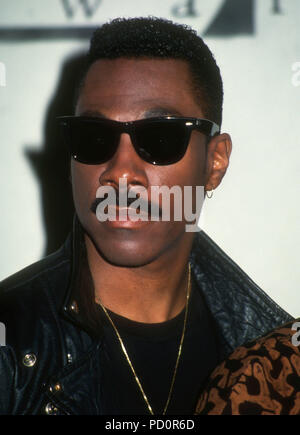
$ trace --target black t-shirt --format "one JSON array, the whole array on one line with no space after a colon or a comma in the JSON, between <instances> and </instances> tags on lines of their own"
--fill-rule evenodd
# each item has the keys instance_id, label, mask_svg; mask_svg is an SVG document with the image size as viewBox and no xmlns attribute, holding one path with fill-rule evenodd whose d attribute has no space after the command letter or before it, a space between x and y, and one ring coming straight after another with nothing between
<instances>
[{"instance_id":1,"label":"black t-shirt","mask_svg":"<svg viewBox=\"0 0 300 435\"><path fill-rule=\"evenodd\" d=\"M162 414L168 397L175 366L184 323L185 309L175 317L165 322L149 324L133 321L108 311L123 341L130 359L150 404L155 414ZM217 339L214 323L200 290L193 281L184 340L172 396L166 414L193 414L199 394L205 380L219 362ZM101 354L103 371L102 382L102 389L104 409L103 414L136 415L149 414L148 408L124 354L114 329L99 305L99 314L102 318L104 331L104 342Z\"/></svg>"}]
</instances>

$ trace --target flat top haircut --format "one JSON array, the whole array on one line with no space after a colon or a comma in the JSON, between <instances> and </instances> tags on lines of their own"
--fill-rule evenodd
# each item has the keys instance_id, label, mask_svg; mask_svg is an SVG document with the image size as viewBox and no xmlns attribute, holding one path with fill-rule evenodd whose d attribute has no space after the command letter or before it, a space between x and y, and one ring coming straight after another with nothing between
<instances>
[{"instance_id":1,"label":"flat top haircut","mask_svg":"<svg viewBox=\"0 0 300 435\"><path fill-rule=\"evenodd\" d=\"M153 17L140 17L138 18L117 18L103 25L95 31L91 39L90 47L87 58L87 69L96 61L101 59L132 58L145 58L178 59L186 61L189 65L191 74L191 88L197 103L201 108L206 118L216 122L220 127L222 120L223 86L220 71L210 50L196 31L185 25L178 24L165 19Z\"/></svg>"}]
</instances>

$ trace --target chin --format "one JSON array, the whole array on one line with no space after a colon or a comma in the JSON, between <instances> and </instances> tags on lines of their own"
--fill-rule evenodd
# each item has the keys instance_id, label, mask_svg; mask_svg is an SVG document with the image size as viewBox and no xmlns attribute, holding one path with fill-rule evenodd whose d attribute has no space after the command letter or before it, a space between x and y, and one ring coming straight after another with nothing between
<instances>
[{"instance_id":1,"label":"chin","mask_svg":"<svg viewBox=\"0 0 300 435\"><path fill-rule=\"evenodd\" d=\"M92 242L99 255L106 261L111 264L120 267L140 267L151 263L157 259L161 254L169 248L178 237L178 229L172 225L167 225L161 222L156 222L136 229L122 228L115 228L102 224L97 223L90 228L85 227L85 231Z\"/></svg>"},{"instance_id":2,"label":"chin","mask_svg":"<svg viewBox=\"0 0 300 435\"><path fill-rule=\"evenodd\" d=\"M132 236L122 240L113 237L106 240L102 237L99 241L98 237L90 237L97 251L106 262L119 267L137 267L144 266L152 262L158 257L161 250L160 247L145 240L132 240Z\"/></svg>"}]
</instances>

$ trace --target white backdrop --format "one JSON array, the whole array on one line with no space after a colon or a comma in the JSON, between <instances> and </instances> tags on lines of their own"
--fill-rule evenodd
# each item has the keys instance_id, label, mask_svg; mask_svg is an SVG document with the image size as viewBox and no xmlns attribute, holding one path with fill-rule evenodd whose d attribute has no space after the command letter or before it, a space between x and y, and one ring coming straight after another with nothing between
<instances>
[{"instance_id":1,"label":"white backdrop","mask_svg":"<svg viewBox=\"0 0 300 435\"><path fill-rule=\"evenodd\" d=\"M26 148L40 150L44 141L45 114L56 89L63 62L70 56L88 47L88 40L63 33L60 39L41 35L41 29L66 29L98 25L113 17L156 15L191 25L202 35L213 52L221 69L225 94L223 130L231 134L233 142L233 152L229 169L222 184L204 206L201 226L276 302L295 316L300 316L300 294L298 290L300 277L299 252L300 233L299 229L300 207L299 177L300 145L300 35L299 30L300 0L253 0L254 12L254 30L226 35L208 35L207 30L225 4L225 0L141 0L64 1L56 0L0 0L0 123L1 153L0 163L1 225L0 280L42 257L45 249L45 230L42 217L42 207L38 180L25 154ZM88 16L89 10L84 8L84 3L95 10ZM37 31L29 38L26 31ZM238 0L248 5L252 1Z\"/></svg>"}]
</instances>

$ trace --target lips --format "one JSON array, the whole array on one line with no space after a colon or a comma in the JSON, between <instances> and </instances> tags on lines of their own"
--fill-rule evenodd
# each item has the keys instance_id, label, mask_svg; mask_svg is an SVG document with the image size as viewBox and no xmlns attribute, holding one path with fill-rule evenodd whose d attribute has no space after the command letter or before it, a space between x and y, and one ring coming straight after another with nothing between
<instances>
[{"instance_id":1,"label":"lips","mask_svg":"<svg viewBox=\"0 0 300 435\"><path fill-rule=\"evenodd\" d=\"M113 207L112 205L110 212L115 215L113 220L107 220L104 222L105 224L115 228L133 228L142 226L151 222L150 215L147 213L141 212L131 207L118 207L120 206Z\"/></svg>"}]
</instances>

